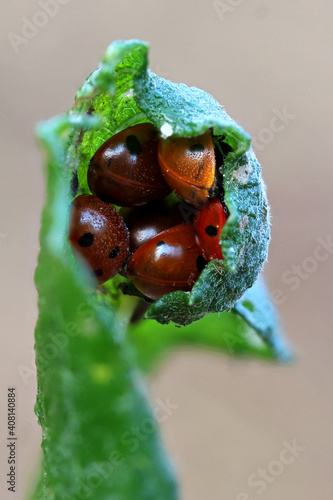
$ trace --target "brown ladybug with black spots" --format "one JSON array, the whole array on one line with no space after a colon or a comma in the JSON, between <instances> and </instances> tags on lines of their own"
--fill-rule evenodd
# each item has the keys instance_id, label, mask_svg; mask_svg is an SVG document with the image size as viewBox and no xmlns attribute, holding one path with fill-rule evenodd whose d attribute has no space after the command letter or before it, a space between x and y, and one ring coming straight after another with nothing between
<instances>
[{"instance_id":1,"label":"brown ladybug with black spots","mask_svg":"<svg viewBox=\"0 0 333 500\"><path fill-rule=\"evenodd\" d=\"M186 224L179 224L160 233L156 236L145 243L136 250L130 259L127 266L127 274L130 279L138 290L148 297L155 300L166 294L177 290L190 291L207 262L198 244L196 233L193 224L188 223Z\"/></svg>"},{"instance_id":2,"label":"brown ladybug with black spots","mask_svg":"<svg viewBox=\"0 0 333 500\"><path fill-rule=\"evenodd\" d=\"M204 134L196 137L186 138L171 137L165 140L160 138L158 149L158 157L162 172L166 181L179 197L194 207L201 208L208 201L210 192L214 186L215 176L215 157L214 148L211 131L207 130Z\"/></svg>"},{"instance_id":3,"label":"brown ladybug with black spots","mask_svg":"<svg viewBox=\"0 0 333 500\"><path fill-rule=\"evenodd\" d=\"M151 124L145 123L130 127L116 134L109 139L99 148L90 161L88 172L88 184L91 192L103 200L124 207L140 206L154 200L162 200L171 190L162 175L158 161L157 153L159 137L157 129Z\"/></svg>"},{"instance_id":4,"label":"brown ladybug with black spots","mask_svg":"<svg viewBox=\"0 0 333 500\"><path fill-rule=\"evenodd\" d=\"M202 250L205 257L208 261L215 259L223 259L220 242L220 236L223 228L227 220L227 216L219 199L214 198L201 210L197 212L194 218L194 226L198 235L199 245Z\"/></svg>"},{"instance_id":5,"label":"brown ladybug with black spots","mask_svg":"<svg viewBox=\"0 0 333 500\"><path fill-rule=\"evenodd\" d=\"M100 285L105 282L121 271L129 254L129 233L120 214L112 205L105 203L97 197L92 195L80 195L73 202L71 209L69 225L69 239L74 252L78 252L89 264L95 277Z\"/></svg>"}]
</instances>

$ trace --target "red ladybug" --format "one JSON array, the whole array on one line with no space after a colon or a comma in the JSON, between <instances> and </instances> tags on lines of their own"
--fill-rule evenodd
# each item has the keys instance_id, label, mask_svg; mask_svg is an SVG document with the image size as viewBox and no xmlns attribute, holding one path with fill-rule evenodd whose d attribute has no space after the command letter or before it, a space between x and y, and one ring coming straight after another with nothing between
<instances>
[{"instance_id":1,"label":"red ladybug","mask_svg":"<svg viewBox=\"0 0 333 500\"><path fill-rule=\"evenodd\" d=\"M154 200L161 200L172 190L166 183L160 170L157 156L158 140L157 129L148 123L133 126L116 134L102 145L91 159L88 171L88 185L93 194L107 202L114 203L120 206L129 207L142 205Z\"/></svg>"},{"instance_id":2,"label":"red ladybug","mask_svg":"<svg viewBox=\"0 0 333 500\"><path fill-rule=\"evenodd\" d=\"M153 299L157 299L166 294L176 290L182 290L186 291L190 290L197 279L206 262L198 245L195 231L193 224L180 224L164 231L145 243L136 250L128 262L127 271L128 276L135 286L139 290L145 295Z\"/></svg>"},{"instance_id":3,"label":"red ladybug","mask_svg":"<svg viewBox=\"0 0 333 500\"><path fill-rule=\"evenodd\" d=\"M113 206L105 203L95 196L89 195L81 195L74 200L71 212L69 226L69 234L70 240L73 250L78 251L86 260L90 265L99 283L103 283L108 280L116 274L120 272L129 254L129 234L121 216Z\"/></svg>"},{"instance_id":4,"label":"red ladybug","mask_svg":"<svg viewBox=\"0 0 333 500\"><path fill-rule=\"evenodd\" d=\"M191 205L200 208L208 201L210 190L213 186L215 178L215 158L214 147L211 133L209 129L207 132L199 136L190 138L178 138L172 137L165 140L161 139L158 148L158 157L162 172L166 181L179 197Z\"/></svg>"},{"instance_id":5,"label":"red ladybug","mask_svg":"<svg viewBox=\"0 0 333 500\"><path fill-rule=\"evenodd\" d=\"M219 240L222 229L227 219L221 202L216 198L210 201L207 206L206 206L195 215L194 222L194 226L198 235L199 245L202 250L205 257L208 261L215 259L223 259L223 257Z\"/></svg>"},{"instance_id":6,"label":"red ladybug","mask_svg":"<svg viewBox=\"0 0 333 500\"><path fill-rule=\"evenodd\" d=\"M182 214L177 205L170 210L165 204L158 202L153 202L146 205L129 209L121 209L120 212L123 217L127 227L130 232L130 237L129 244L130 252L134 252L136 250L142 245L163 231L184 221Z\"/></svg>"}]
</instances>

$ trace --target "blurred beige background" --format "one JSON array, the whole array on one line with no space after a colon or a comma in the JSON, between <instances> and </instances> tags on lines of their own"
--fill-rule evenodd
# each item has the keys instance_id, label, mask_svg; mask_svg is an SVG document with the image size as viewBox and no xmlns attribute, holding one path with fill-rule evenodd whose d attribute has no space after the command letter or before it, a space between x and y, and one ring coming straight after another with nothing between
<instances>
[{"instance_id":1,"label":"blurred beige background","mask_svg":"<svg viewBox=\"0 0 333 500\"><path fill-rule=\"evenodd\" d=\"M33 411L36 387L33 359L33 331L37 313L33 276L38 250L39 217L43 202L44 184L41 153L36 146L33 130L36 122L67 110L72 104L75 92L90 72L95 69L107 45L117 38L139 38L150 42L150 68L162 76L202 88L211 93L254 138L255 149L262 165L273 215L273 238L265 274L271 290L275 290L284 327L298 354L298 361L291 367L272 366L258 361L234 360L225 356L185 349L168 359L152 379L152 398L168 398L179 407L162 425L166 444L178 468L183 491L183 500L282 500L332 499L333 434L332 369L332 276L333 248L324 246L332 237L332 124L333 104L332 27L333 3L329 0L222 0L218 2L191 0L92 1L82 0L14 0L2 5L1 84L1 221L0 225L1 285L1 327L0 455L1 461L0 499L24 499L38 466L40 434ZM18 492L14 495L6 490L6 390L9 385L16 385L18 402ZM299 448L292 462L281 465L285 447L296 441ZM260 468L271 472L259 482ZM40 27L34 29L27 27L29 21Z\"/></svg>"}]
</instances>

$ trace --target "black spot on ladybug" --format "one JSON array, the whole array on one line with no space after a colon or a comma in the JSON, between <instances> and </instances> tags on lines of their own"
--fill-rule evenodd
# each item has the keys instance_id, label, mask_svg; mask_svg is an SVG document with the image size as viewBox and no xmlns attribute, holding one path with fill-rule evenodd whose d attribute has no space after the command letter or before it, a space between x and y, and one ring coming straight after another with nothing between
<instances>
[{"instance_id":1,"label":"black spot on ladybug","mask_svg":"<svg viewBox=\"0 0 333 500\"><path fill-rule=\"evenodd\" d=\"M119 253L120 250L119 246L117 246L110 252L109 257L111 259L115 258Z\"/></svg>"},{"instance_id":2,"label":"black spot on ladybug","mask_svg":"<svg viewBox=\"0 0 333 500\"><path fill-rule=\"evenodd\" d=\"M94 236L92 233L88 232L84 234L78 239L78 244L82 247L86 247L91 246L94 242Z\"/></svg>"},{"instance_id":3,"label":"black spot on ladybug","mask_svg":"<svg viewBox=\"0 0 333 500\"><path fill-rule=\"evenodd\" d=\"M205 229L205 231L208 236L213 237L217 236L218 231L216 227L212 225L208 225Z\"/></svg>"},{"instance_id":4,"label":"black spot on ladybug","mask_svg":"<svg viewBox=\"0 0 333 500\"><path fill-rule=\"evenodd\" d=\"M133 155L138 156L142 151L141 143L135 135L130 135L126 137L126 146L130 154Z\"/></svg>"},{"instance_id":5,"label":"black spot on ladybug","mask_svg":"<svg viewBox=\"0 0 333 500\"><path fill-rule=\"evenodd\" d=\"M201 255L199 255L196 261L196 265L199 272L201 272L204 268L206 264L206 262L203 256Z\"/></svg>"},{"instance_id":6,"label":"black spot on ladybug","mask_svg":"<svg viewBox=\"0 0 333 500\"><path fill-rule=\"evenodd\" d=\"M158 248L164 245L165 243L165 242L161 240L162 241L160 241L156 244L156 248Z\"/></svg>"},{"instance_id":7,"label":"black spot on ladybug","mask_svg":"<svg viewBox=\"0 0 333 500\"><path fill-rule=\"evenodd\" d=\"M77 195L78 190L79 186L78 176L76 170L73 174L71 181L71 192L73 197Z\"/></svg>"},{"instance_id":8,"label":"black spot on ladybug","mask_svg":"<svg viewBox=\"0 0 333 500\"><path fill-rule=\"evenodd\" d=\"M99 269L98 270L94 270L94 274L98 277L101 277L103 274L103 270Z\"/></svg>"},{"instance_id":9,"label":"black spot on ladybug","mask_svg":"<svg viewBox=\"0 0 333 500\"><path fill-rule=\"evenodd\" d=\"M204 149L205 149L203 144L199 143L195 144L194 144L190 146L190 149L189 147L191 153L196 153L204 151Z\"/></svg>"}]
</instances>

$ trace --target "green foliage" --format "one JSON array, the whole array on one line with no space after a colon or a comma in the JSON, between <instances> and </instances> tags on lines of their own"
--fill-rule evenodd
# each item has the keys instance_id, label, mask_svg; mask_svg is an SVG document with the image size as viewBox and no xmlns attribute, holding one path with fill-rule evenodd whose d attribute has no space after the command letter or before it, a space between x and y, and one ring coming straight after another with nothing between
<instances>
[{"instance_id":1,"label":"green foliage","mask_svg":"<svg viewBox=\"0 0 333 500\"><path fill-rule=\"evenodd\" d=\"M162 450L155 421L138 374L132 364L124 334L127 324L123 306L119 302L119 296L108 295L107 300L101 295L95 295L89 285L89 274L75 266L71 255L66 231L69 194L69 185L61 174L64 167L61 151L62 135L78 124L62 116L40 126L39 134L49 154L48 168L47 201L43 214L40 237L41 247L35 279L39 294L39 317L36 329L36 360L38 376L38 389L36 413L43 428L43 475L34 499L68 499L96 498L100 500L114 498L127 500L135 497L140 490L142 499L178 499L172 468ZM129 313L134 305L127 302L126 309Z\"/></svg>"},{"instance_id":2,"label":"green foliage","mask_svg":"<svg viewBox=\"0 0 333 500\"><path fill-rule=\"evenodd\" d=\"M258 280L254 286L246 292L243 296L234 306L230 312L214 313L188 325L178 328L172 324L161 326L157 321L147 321L135 323L129 327L128 333L130 341L134 346L135 355L138 365L145 371L149 371L157 365L161 358L180 346L190 345L194 347L205 348L220 351L233 356L253 356L268 360L277 359L284 362L289 362L292 358L291 351L280 330L276 311L269 297L268 293L262 280ZM181 320L181 312L180 310L179 323ZM172 294L168 297L172 299Z\"/></svg>"},{"instance_id":3,"label":"green foliage","mask_svg":"<svg viewBox=\"0 0 333 500\"><path fill-rule=\"evenodd\" d=\"M151 370L164 352L185 343L219 349L234 354L254 355L265 358L286 358L287 349L280 337L271 309L261 307L265 291L249 290L242 302L241 296L254 283L266 257L269 238L268 207L259 165L249 147L249 136L230 119L212 97L202 91L166 81L147 71L147 44L134 40L116 42L109 47L100 68L90 75L77 94L74 106L67 114L40 124L37 131L47 155L47 199L43 213L40 237L41 247L35 280L39 295L39 317L36 329L36 358L38 381L36 413L43 430L43 473L33 499L72 499L89 498L127 500L177 500L178 494L172 469L162 450L156 424L136 369ZM225 262L214 261L207 266L191 293L177 292L167 295L149 307L146 320L127 329L132 314L142 299L122 294L120 284L124 278L115 277L97 291L88 271L74 260L67 237L68 216L73 178L78 175L80 194L89 192L86 177L89 160L104 141L117 132L129 126L148 121L178 135L192 136L213 126L215 140L228 145L223 174L226 202L231 214L221 236ZM189 326L178 328L168 322ZM136 436L138 426L141 430L140 439ZM222 312L233 307L233 313Z\"/></svg>"},{"instance_id":4,"label":"green foliage","mask_svg":"<svg viewBox=\"0 0 333 500\"><path fill-rule=\"evenodd\" d=\"M262 279L259 279L252 288L248 289L239 301L234 305L233 312L237 314L248 324L273 352L275 357L281 361L288 362L292 360L293 356L291 349L280 330L279 321L275 307L270 299L269 294Z\"/></svg>"}]
</instances>

